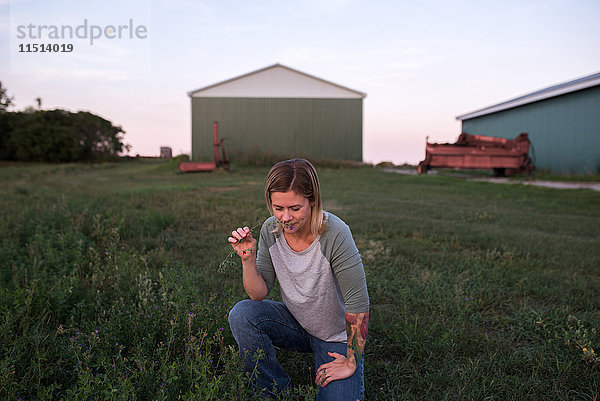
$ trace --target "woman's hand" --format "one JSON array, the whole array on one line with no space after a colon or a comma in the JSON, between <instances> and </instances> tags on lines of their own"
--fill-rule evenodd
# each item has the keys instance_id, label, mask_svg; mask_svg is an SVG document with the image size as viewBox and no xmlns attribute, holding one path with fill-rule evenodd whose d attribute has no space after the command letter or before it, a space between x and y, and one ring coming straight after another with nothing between
<instances>
[{"instance_id":1,"label":"woman's hand","mask_svg":"<svg viewBox=\"0 0 600 401\"><path fill-rule=\"evenodd\" d=\"M325 363L318 368L316 373L315 384L324 387L332 381L348 378L353 375L356 369L356 364L350 361L343 355L336 353L328 352L328 355L335 358L333 362Z\"/></svg>"},{"instance_id":2,"label":"woman's hand","mask_svg":"<svg viewBox=\"0 0 600 401\"><path fill-rule=\"evenodd\" d=\"M239 228L232 232L232 236L228 238L228 240L235 251L242 260L246 260L250 258L256 254L256 247L257 241L253 238L249 228L245 227L243 228Z\"/></svg>"}]
</instances>

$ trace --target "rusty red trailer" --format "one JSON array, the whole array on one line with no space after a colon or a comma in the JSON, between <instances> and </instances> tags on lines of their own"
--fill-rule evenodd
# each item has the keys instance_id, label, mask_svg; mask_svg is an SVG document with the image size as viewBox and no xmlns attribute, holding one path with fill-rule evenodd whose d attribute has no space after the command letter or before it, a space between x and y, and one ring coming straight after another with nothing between
<instances>
[{"instance_id":1,"label":"rusty red trailer","mask_svg":"<svg viewBox=\"0 0 600 401\"><path fill-rule=\"evenodd\" d=\"M430 168L481 169L493 169L496 175L510 175L520 172L529 172L533 170L534 166L529 155L530 142L527 133L521 133L514 139L509 139L480 135L471 135L463 132L454 144L426 143L426 155L424 160L418 164L418 174L426 173Z\"/></svg>"},{"instance_id":2,"label":"rusty red trailer","mask_svg":"<svg viewBox=\"0 0 600 401\"><path fill-rule=\"evenodd\" d=\"M224 147L222 145L225 138L219 140L218 133L219 124L216 120L213 124L213 135L214 157L214 162L185 162L179 163L178 167L181 172L203 172L214 171L219 166L223 166L227 171L229 167L229 162L226 156ZM222 151L222 158L219 157L219 146Z\"/></svg>"},{"instance_id":3,"label":"rusty red trailer","mask_svg":"<svg viewBox=\"0 0 600 401\"><path fill-rule=\"evenodd\" d=\"M216 169L217 165L213 162L181 162L178 167L181 172L193 172L208 171L212 171Z\"/></svg>"}]
</instances>

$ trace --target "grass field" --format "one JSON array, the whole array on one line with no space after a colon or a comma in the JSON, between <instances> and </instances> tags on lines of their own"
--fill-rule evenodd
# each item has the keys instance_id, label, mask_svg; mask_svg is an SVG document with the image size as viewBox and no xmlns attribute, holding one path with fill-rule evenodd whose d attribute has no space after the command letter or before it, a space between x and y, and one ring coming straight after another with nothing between
<instances>
[{"instance_id":1,"label":"grass field","mask_svg":"<svg viewBox=\"0 0 600 401\"><path fill-rule=\"evenodd\" d=\"M227 322L227 311L244 296L239 267L229 266L222 275L216 271L229 252L226 238L233 227L256 224L268 215L262 196L267 167L233 166L232 172L178 174L175 162L140 160L98 165L0 165L0 399L244 400L252 398ZM560 190L517 185L498 185L437 176L408 176L386 173L374 168L327 168L318 166L326 209L343 218L350 225L365 265L371 304L371 324L366 350L365 380L367 400L597 400L600 395L600 193L587 190ZM296 384L282 399L314 399L312 358L308 354L282 353L281 358ZM270 297L278 299L277 288Z\"/></svg>"}]
</instances>

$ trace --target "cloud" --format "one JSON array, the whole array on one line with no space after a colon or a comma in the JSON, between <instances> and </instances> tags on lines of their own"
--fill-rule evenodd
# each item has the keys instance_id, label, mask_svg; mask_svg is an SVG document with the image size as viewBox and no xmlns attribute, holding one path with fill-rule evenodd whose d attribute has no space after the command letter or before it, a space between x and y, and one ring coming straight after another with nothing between
<instances>
[{"instance_id":1,"label":"cloud","mask_svg":"<svg viewBox=\"0 0 600 401\"><path fill-rule=\"evenodd\" d=\"M66 82L77 82L94 81L111 84L139 78L151 72L151 59L149 50L121 46L110 43L98 43L93 46L80 49L75 48L74 53L60 54L48 54L44 55L36 54L20 54L12 55L10 66L12 74L29 76L32 81L39 82L58 80Z\"/></svg>"},{"instance_id":2,"label":"cloud","mask_svg":"<svg viewBox=\"0 0 600 401\"><path fill-rule=\"evenodd\" d=\"M342 54L338 55L332 54L333 62L339 71L340 79L346 80L350 79L363 90L368 92L374 89L384 89L389 90L404 89L409 85L414 85L416 81L421 81L429 74L433 73L444 60L444 55L436 54L425 44L408 42L404 43L386 45L372 49L362 54Z\"/></svg>"},{"instance_id":3,"label":"cloud","mask_svg":"<svg viewBox=\"0 0 600 401\"><path fill-rule=\"evenodd\" d=\"M198 24L202 24L217 20L218 16L217 10L212 6L203 1L187 0L179 0L176 2L169 0L154 0L152 4L152 13L158 15L162 18L166 18L170 20L177 20L183 22L194 22Z\"/></svg>"},{"instance_id":4,"label":"cloud","mask_svg":"<svg viewBox=\"0 0 600 401\"><path fill-rule=\"evenodd\" d=\"M67 82L86 82L90 80L98 80L104 83L118 82L122 82L130 79L137 75L132 72L111 68L100 69L87 67L75 67L70 69L66 69L55 66L40 66L34 74L28 75L28 79L30 79L32 84L41 83L52 81L61 80Z\"/></svg>"},{"instance_id":5,"label":"cloud","mask_svg":"<svg viewBox=\"0 0 600 401\"><path fill-rule=\"evenodd\" d=\"M320 13L325 14L329 14L340 11L345 8L352 3L356 3L356 0L310 0L308 3L310 8Z\"/></svg>"},{"instance_id":6,"label":"cloud","mask_svg":"<svg viewBox=\"0 0 600 401\"><path fill-rule=\"evenodd\" d=\"M433 45L424 41L400 41L396 43L381 44L364 52L359 50L346 52L311 46L292 46L286 47L275 53L273 62L278 62L334 82L368 93L378 92L380 96L387 97L390 92L417 86L427 85L432 74L436 73L445 59L442 54L434 54Z\"/></svg>"},{"instance_id":7,"label":"cloud","mask_svg":"<svg viewBox=\"0 0 600 401\"><path fill-rule=\"evenodd\" d=\"M289 63L291 67L295 64L318 64L329 63L337 60L341 57L334 52L328 52L322 51L313 47L305 46L290 46L282 49L276 53L275 57L284 64Z\"/></svg>"}]
</instances>

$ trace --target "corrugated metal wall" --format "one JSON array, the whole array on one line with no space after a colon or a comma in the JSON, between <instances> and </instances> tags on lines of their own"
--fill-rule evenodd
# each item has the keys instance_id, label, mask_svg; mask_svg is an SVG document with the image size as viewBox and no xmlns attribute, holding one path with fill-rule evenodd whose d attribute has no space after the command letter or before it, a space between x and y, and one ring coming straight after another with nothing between
<instances>
[{"instance_id":1,"label":"corrugated metal wall","mask_svg":"<svg viewBox=\"0 0 600 401\"><path fill-rule=\"evenodd\" d=\"M527 132L532 143L536 158L535 163L537 169L548 169L556 173L578 172L583 173L597 172L600 167L600 86L586 89L491 114L462 121L462 131L471 134L487 135L512 139L522 132Z\"/></svg>"},{"instance_id":2,"label":"corrugated metal wall","mask_svg":"<svg viewBox=\"0 0 600 401\"><path fill-rule=\"evenodd\" d=\"M226 138L224 145L227 153L261 151L287 157L297 156L358 161L362 161L362 99L269 98L200 98L192 98L192 153L194 160L213 160L213 121L219 121L219 137Z\"/></svg>"}]
</instances>

